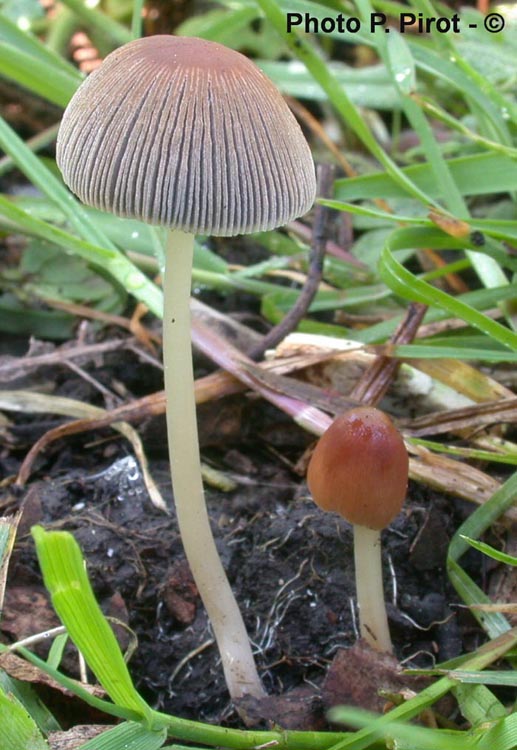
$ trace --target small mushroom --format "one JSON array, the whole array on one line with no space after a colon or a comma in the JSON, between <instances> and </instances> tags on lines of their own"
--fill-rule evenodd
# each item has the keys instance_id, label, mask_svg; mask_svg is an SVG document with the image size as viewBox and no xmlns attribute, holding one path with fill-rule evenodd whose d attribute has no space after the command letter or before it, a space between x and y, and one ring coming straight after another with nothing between
<instances>
[{"instance_id":1,"label":"small mushroom","mask_svg":"<svg viewBox=\"0 0 517 750\"><path fill-rule=\"evenodd\" d=\"M201 476L193 383L189 304L194 235L199 233L226 236L273 229L307 212L315 198L315 174L311 153L299 126L276 88L252 62L242 55L219 44L199 39L161 35L132 41L110 54L96 71L80 86L64 113L57 141L57 161L66 184L84 203L109 212L169 228L164 279L164 317L163 338L168 437L175 504L185 552L216 637L230 694L235 699L245 694L264 695L243 621L216 549L205 504Z\"/></svg>"},{"instance_id":2,"label":"small mushroom","mask_svg":"<svg viewBox=\"0 0 517 750\"><path fill-rule=\"evenodd\" d=\"M307 482L315 502L324 510L337 512L353 525L355 572L361 636L376 650L392 652L383 590L380 531L387 526L401 510L407 491L409 460L402 436L385 413L373 407L356 407L336 418L317 443L308 467Z\"/></svg>"}]
</instances>

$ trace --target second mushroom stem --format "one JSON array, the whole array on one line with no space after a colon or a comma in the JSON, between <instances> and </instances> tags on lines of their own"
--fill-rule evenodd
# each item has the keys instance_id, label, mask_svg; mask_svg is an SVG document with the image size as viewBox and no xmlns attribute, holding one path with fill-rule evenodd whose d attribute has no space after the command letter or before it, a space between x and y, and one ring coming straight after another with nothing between
<instances>
[{"instance_id":1,"label":"second mushroom stem","mask_svg":"<svg viewBox=\"0 0 517 750\"><path fill-rule=\"evenodd\" d=\"M174 497L179 528L185 552L195 582L211 622L221 657L227 685L232 698L237 699L247 694L261 698L265 693L256 669L248 637L241 614L221 562L211 530L202 484L196 412L190 330L190 297L194 236L180 231L171 231L169 235L163 284L164 297L163 350L165 386L167 397L167 430Z\"/></svg>"},{"instance_id":2,"label":"second mushroom stem","mask_svg":"<svg viewBox=\"0 0 517 750\"><path fill-rule=\"evenodd\" d=\"M381 545L381 532L358 525L354 525L354 551L357 600L359 611L360 633L362 638L373 648L379 651L393 652L384 600Z\"/></svg>"}]
</instances>

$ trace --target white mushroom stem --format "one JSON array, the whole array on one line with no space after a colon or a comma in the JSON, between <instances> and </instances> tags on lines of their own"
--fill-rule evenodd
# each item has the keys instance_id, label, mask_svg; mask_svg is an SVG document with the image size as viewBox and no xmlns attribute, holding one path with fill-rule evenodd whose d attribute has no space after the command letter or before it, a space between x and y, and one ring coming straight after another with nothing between
<instances>
[{"instance_id":1,"label":"white mushroom stem","mask_svg":"<svg viewBox=\"0 0 517 750\"><path fill-rule=\"evenodd\" d=\"M197 587L211 622L221 657L227 685L232 698L237 699L247 694L258 697L265 695L257 672L243 620L218 554L212 533L205 502L201 474L190 333L190 296L194 235L172 230L169 234L163 285L164 297L163 350L165 387L167 396L167 430L173 489L178 523L185 552Z\"/></svg>"},{"instance_id":2,"label":"white mushroom stem","mask_svg":"<svg viewBox=\"0 0 517 750\"><path fill-rule=\"evenodd\" d=\"M393 649L389 631L384 597L382 567L381 546L381 532L354 524L354 554L356 587L361 637L374 649L391 653Z\"/></svg>"}]
</instances>

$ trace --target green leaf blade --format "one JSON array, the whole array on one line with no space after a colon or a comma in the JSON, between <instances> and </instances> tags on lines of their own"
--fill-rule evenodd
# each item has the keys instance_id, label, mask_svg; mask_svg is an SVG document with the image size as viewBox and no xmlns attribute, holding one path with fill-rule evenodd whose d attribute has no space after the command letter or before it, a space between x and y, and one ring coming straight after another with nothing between
<instances>
[{"instance_id":1,"label":"green leaf blade","mask_svg":"<svg viewBox=\"0 0 517 750\"><path fill-rule=\"evenodd\" d=\"M144 718L148 719L152 713L150 708L139 695L134 687L127 667L114 634L98 605L85 570L83 558L80 549L72 535L66 532L46 532L42 527L33 527L32 532L45 584L50 593L54 607L70 636L101 684L115 703L136 712Z\"/></svg>"},{"instance_id":2,"label":"green leaf blade","mask_svg":"<svg viewBox=\"0 0 517 750\"><path fill-rule=\"evenodd\" d=\"M166 739L167 733L165 728L155 731L148 729L140 724L133 722L124 722L124 723L106 731L81 746L81 750L159 750L162 746Z\"/></svg>"},{"instance_id":3,"label":"green leaf blade","mask_svg":"<svg viewBox=\"0 0 517 750\"><path fill-rule=\"evenodd\" d=\"M48 750L48 745L31 716L12 694L6 695L0 688L0 747L10 750Z\"/></svg>"}]
</instances>

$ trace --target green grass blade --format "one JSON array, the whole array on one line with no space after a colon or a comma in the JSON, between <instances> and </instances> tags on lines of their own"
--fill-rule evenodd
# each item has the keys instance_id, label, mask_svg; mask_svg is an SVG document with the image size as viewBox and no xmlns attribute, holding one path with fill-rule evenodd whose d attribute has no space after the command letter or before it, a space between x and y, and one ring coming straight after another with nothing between
<instances>
[{"instance_id":1,"label":"green grass blade","mask_svg":"<svg viewBox=\"0 0 517 750\"><path fill-rule=\"evenodd\" d=\"M492 451L460 447L443 444L435 441L417 438L409 438L408 443L415 445L421 445L435 452L448 454L465 458L471 460L508 464L509 465L517 465L517 454L508 452L502 453L496 453ZM477 542L474 544L481 544Z\"/></svg>"},{"instance_id":2,"label":"green grass blade","mask_svg":"<svg viewBox=\"0 0 517 750\"><path fill-rule=\"evenodd\" d=\"M479 310L487 310L498 305L503 301L515 297L515 290L510 284L500 288L488 289L484 288L463 294L457 298ZM384 342L393 332L404 316L400 314L394 316L389 319L360 330L354 330L354 339L367 344ZM434 308L428 311L425 318L425 323L447 320L450 316L446 310ZM345 336L346 330L336 326L334 335L338 335L340 330Z\"/></svg>"},{"instance_id":3,"label":"green grass blade","mask_svg":"<svg viewBox=\"0 0 517 750\"><path fill-rule=\"evenodd\" d=\"M485 723L477 729L469 731L461 731L434 729L411 725L400 722L387 722L383 724L372 738L379 739L383 738L387 747L399 750L515 750L517 739L517 714L498 719L493 725L487 724L490 719L489 715L485 715ZM367 728L376 723L380 726L379 717L373 713L350 707L339 707L331 710L331 718L336 721L348 724L352 726ZM350 748L354 747L351 743Z\"/></svg>"},{"instance_id":4,"label":"green grass blade","mask_svg":"<svg viewBox=\"0 0 517 750\"><path fill-rule=\"evenodd\" d=\"M357 215L380 220L383 224L401 224L435 228L435 224L425 216L411 216L397 212L389 213L369 205L350 203L345 201L325 199L318 202L331 208ZM517 242L517 222L512 220L471 218L461 215L456 215L457 220L468 222L472 230L478 230L485 234L509 243Z\"/></svg>"},{"instance_id":5,"label":"green grass blade","mask_svg":"<svg viewBox=\"0 0 517 750\"><path fill-rule=\"evenodd\" d=\"M61 0L62 4L69 8L76 16L90 28L100 33L103 37L107 37L113 42L113 46L119 46L131 41L133 37L131 31L115 20L109 15L93 7L82 0Z\"/></svg>"},{"instance_id":6,"label":"green grass blade","mask_svg":"<svg viewBox=\"0 0 517 750\"><path fill-rule=\"evenodd\" d=\"M140 38L142 35L142 19L143 7L146 0L134 0L132 13L131 32L131 37L134 39Z\"/></svg>"},{"instance_id":7,"label":"green grass blade","mask_svg":"<svg viewBox=\"0 0 517 750\"><path fill-rule=\"evenodd\" d=\"M47 661L48 665L58 670L59 665L61 662L65 648L69 640L67 632L55 637L49 650Z\"/></svg>"},{"instance_id":8,"label":"green grass blade","mask_svg":"<svg viewBox=\"0 0 517 750\"><path fill-rule=\"evenodd\" d=\"M54 608L70 636L101 684L115 704L136 712L144 719L150 719L152 710L136 691L117 641L96 600L89 581L80 549L72 535L66 532L47 532L41 527L33 527L32 532L45 584L50 594Z\"/></svg>"},{"instance_id":9,"label":"green grass blade","mask_svg":"<svg viewBox=\"0 0 517 750\"><path fill-rule=\"evenodd\" d=\"M332 72L336 80L346 92L352 103L356 106L385 111L391 111L400 109L400 100L389 76L384 67L379 65L363 68L351 68L333 63L328 63L328 67ZM327 94L304 66L294 66L290 62L262 60L257 61L259 66L284 94L298 98L316 101L324 101L328 99Z\"/></svg>"},{"instance_id":10,"label":"green grass blade","mask_svg":"<svg viewBox=\"0 0 517 750\"><path fill-rule=\"evenodd\" d=\"M445 674L462 683L513 687L517 687L517 672L514 670L506 670L508 671L496 670L472 671L460 669L447 670L443 669L432 669L430 670L407 670L411 674L443 675Z\"/></svg>"},{"instance_id":11,"label":"green grass blade","mask_svg":"<svg viewBox=\"0 0 517 750\"><path fill-rule=\"evenodd\" d=\"M0 747L11 750L48 750L49 746L34 721L24 708L13 695L6 695L0 687Z\"/></svg>"},{"instance_id":12,"label":"green grass blade","mask_svg":"<svg viewBox=\"0 0 517 750\"><path fill-rule=\"evenodd\" d=\"M468 605L492 603L485 593L481 590L461 567L458 561L469 548L469 542L464 538L477 539L507 510L516 504L517 496L517 471L502 486L488 501L474 511L470 517L458 528L449 545L447 560L447 567L450 580L467 606ZM507 620L502 613L472 609L471 612L491 638L509 630L510 626Z\"/></svg>"},{"instance_id":13,"label":"green grass blade","mask_svg":"<svg viewBox=\"0 0 517 750\"><path fill-rule=\"evenodd\" d=\"M457 344L452 343L448 346L441 346L433 344L432 338L427 345L396 345L390 349L390 356L405 359L452 359L460 357L463 361L470 360L495 363L501 363L505 362L517 364L517 352L515 353L503 350L496 350L477 348L462 347L459 349Z\"/></svg>"},{"instance_id":14,"label":"green grass blade","mask_svg":"<svg viewBox=\"0 0 517 750\"><path fill-rule=\"evenodd\" d=\"M510 145L487 138L466 126L463 121L457 119L441 107L425 97L417 96L415 100L421 108L422 108L436 120L440 121L447 125L450 129L454 130L467 138L474 143L496 152L507 156L513 159L517 159L517 149Z\"/></svg>"},{"instance_id":15,"label":"green grass blade","mask_svg":"<svg viewBox=\"0 0 517 750\"><path fill-rule=\"evenodd\" d=\"M213 41L233 47L237 39L240 43L243 30L251 24L257 17L259 12L255 7L249 6L230 8L226 10L216 8L203 14L195 15L188 18L180 24L175 33L182 36L194 36Z\"/></svg>"},{"instance_id":16,"label":"green grass blade","mask_svg":"<svg viewBox=\"0 0 517 750\"><path fill-rule=\"evenodd\" d=\"M479 683L467 683L463 682L454 688L453 692L458 702L461 713L471 726L475 727L486 721L495 720L505 717L507 713L505 706L496 698L494 694L485 684Z\"/></svg>"},{"instance_id":17,"label":"green grass blade","mask_svg":"<svg viewBox=\"0 0 517 750\"><path fill-rule=\"evenodd\" d=\"M449 159L448 166L455 183L463 196L488 195L494 193L511 192L517 190L517 161L502 155L489 152ZM386 172L379 172L374 174L337 180L335 186L335 198L341 200L354 200L384 198L388 199L408 197L406 193ZM430 165L426 163L407 167L402 170L407 177L422 190L437 198L441 192L436 184Z\"/></svg>"},{"instance_id":18,"label":"green grass blade","mask_svg":"<svg viewBox=\"0 0 517 750\"><path fill-rule=\"evenodd\" d=\"M454 317L458 317L510 349L517 350L517 334L470 306L422 280L410 272L397 261L393 253L397 250L409 247L433 246L432 232L423 232L418 229L403 229L393 232L381 255L379 272L388 287L397 295L410 300L441 308ZM427 243L422 246L421 241Z\"/></svg>"},{"instance_id":19,"label":"green grass blade","mask_svg":"<svg viewBox=\"0 0 517 750\"><path fill-rule=\"evenodd\" d=\"M386 722L381 725L377 714L357 708L347 707L337 707L330 710L330 717L332 721L345 724L359 728L366 728L377 722L379 727L376 733L372 735L372 740L383 740L387 747L405 750L473 750L472 739L466 732L432 729L412 725L401 722Z\"/></svg>"},{"instance_id":20,"label":"green grass blade","mask_svg":"<svg viewBox=\"0 0 517 750\"><path fill-rule=\"evenodd\" d=\"M57 123L45 129L26 141L26 145L35 153L42 149L46 149L55 141L59 128L59 124ZM15 167L13 160L9 156L5 156L0 159L0 177L2 177Z\"/></svg>"},{"instance_id":21,"label":"green grass blade","mask_svg":"<svg viewBox=\"0 0 517 750\"><path fill-rule=\"evenodd\" d=\"M476 750L515 750L517 747L517 713L513 713L500 721L483 733L476 746Z\"/></svg>"},{"instance_id":22,"label":"green grass blade","mask_svg":"<svg viewBox=\"0 0 517 750\"><path fill-rule=\"evenodd\" d=\"M82 81L83 77L77 68L43 44L38 38L29 32L21 29L0 10L0 42L5 43L17 49L33 59L35 65L42 63L54 69L68 75L72 79L76 81L77 85Z\"/></svg>"},{"instance_id":23,"label":"green grass blade","mask_svg":"<svg viewBox=\"0 0 517 750\"><path fill-rule=\"evenodd\" d=\"M512 138L505 118L500 115L502 111L509 112L514 119L517 113L517 107L512 101L502 95L497 95L494 102L493 88L489 87L491 95L485 94L486 80L482 86L479 75L474 82L470 73L463 70L458 57L454 55L441 55L435 50L416 41L409 41L418 68L423 71L451 86L464 98L478 117L486 119L490 123L492 131L492 137L508 145L512 145Z\"/></svg>"},{"instance_id":24,"label":"green grass blade","mask_svg":"<svg viewBox=\"0 0 517 750\"><path fill-rule=\"evenodd\" d=\"M36 686L12 677L0 668L0 691L9 696L12 695L26 710L43 733L47 734L51 731L59 731L61 728L55 717L54 717L38 695ZM4 747L0 741L0 747Z\"/></svg>"},{"instance_id":25,"label":"green grass blade","mask_svg":"<svg viewBox=\"0 0 517 750\"><path fill-rule=\"evenodd\" d=\"M499 562L512 566L517 566L517 557L500 551L485 543L471 538L462 534L462 538L468 542L473 548Z\"/></svg>"},{"instance_id":26,"label":"green grass blade","mask_svg":"<svg viewBox=\"0 0 517 750\"><path fill-rule=\"evenodd\" d=\"M19 521L21 516L18 514L12 517L1 517L0 520L0 621L2 614L5 590L9 563L16 536Z\"/></svg>"},{"instance_id":27,"label":"green grass blade","mask_svg":"<svg viewBox=\"0 0 517 750\"><path fill-rule=\"evenodd\" d=\"M58 178L45 166L6 122L0 116L0 145L3 149L13 160L33 185L51 200L56 203L72 226L84 239L102 246L110 247L111 243L95 226L81 205L72 195Z\"/></svg>"},{"instance_id":28,"label":"green grass blade","mask_svg":"<svg viewBox=\"0 0 517 750\"><path fill-rule=\"evenodd\" d=\"M472 604L492 604L490 600L480 588L463 569L454 558L449 558L447 564L449 579L462 598L464 602ZM508 622L502 613L473 609L472 614L487 633L492 637L497 634L507 631L509 627Z\"/></svg>"},{"instance_id":29,"label":"green grass blade","mask_svg":"<svg viewBox=\"0 0 517 750\"><path fill-rule=\"evenodd\" d=\"M167 737L166 729L153 731L144 727L140 724L133 722L126 722L104 732L95 738L81 745L81 750L159 750L164 743Z\"/></svg>"},{"instance_id":30,"label":"green grass blade","mask_svg":"<svg viewBox=\"0 0 517 750\"><path fill-rule=\"evenodd\" d=\"M401 34L392 29L388 38L384 35L379 35L379 40L385 64L399 92L403 96L407 96L413 93L416 89L417 85L415 64L409 46ZM373 7L369 2L365 3L364 0L359 0L358 7L363 7L367 12L367 17L373 12Z\"/></svg>"},{"instance_id":31,"label":"green grass blade","mask_svg":"<svg viewBox=\"0 0 517 750\"><path fill-rule=\"evenodd\" d=\"M77 88L77 81L69 75L67 71L50 64L45 60L40 60L36 63L33 55L29 54L22 50L5 42L0 41L0 74L50 102L64 108Z\"/></svg>"}]
</instances>

